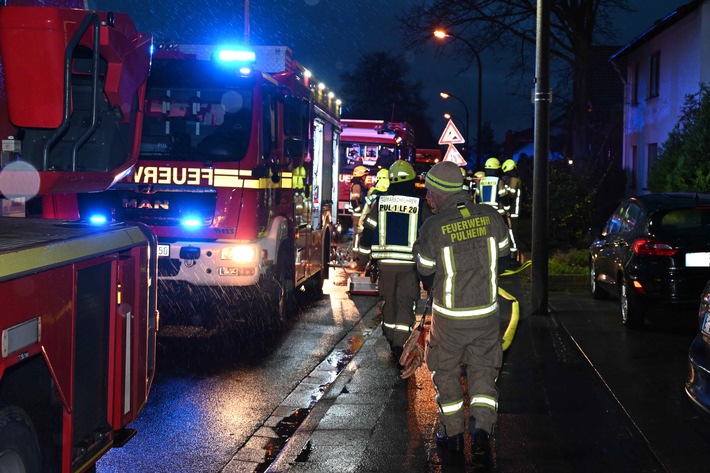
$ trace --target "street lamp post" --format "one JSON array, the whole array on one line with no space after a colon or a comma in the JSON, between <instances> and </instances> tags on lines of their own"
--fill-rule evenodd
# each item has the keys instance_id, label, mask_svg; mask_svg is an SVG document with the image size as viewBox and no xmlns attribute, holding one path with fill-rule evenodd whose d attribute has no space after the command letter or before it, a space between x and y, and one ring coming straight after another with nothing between
<instances>
[{"instance_id":1,"label":"street lamp post","mask_svg":"<svg viewBox=\"0 0 710 473\"><path fill-rule=\"evenodd\" d=\"M434 33L434 36L440 39L451 37L458 39L464 42L474 54L476 59L478 68L477 107L477 132L476 155L476 163L477 169L481 169L481 141L482 119L482 64L477 50L469 41L464 38L441 29L437 29Z\"/></svg>"},{"instance_id":2,"label":"street lamp post","mask_svg":"<svg viewBox=\"0 0 710 473\"><path fill-rule=\"evenodd\" d=\"M444 99L453 98L459 101L463 105L466 115L464 135L464 138L467 144L469 143L469 113L468 108L463 100L456 96L452 94L445 92L440 92L440 96Z\"/></svg>"}]
</instances>

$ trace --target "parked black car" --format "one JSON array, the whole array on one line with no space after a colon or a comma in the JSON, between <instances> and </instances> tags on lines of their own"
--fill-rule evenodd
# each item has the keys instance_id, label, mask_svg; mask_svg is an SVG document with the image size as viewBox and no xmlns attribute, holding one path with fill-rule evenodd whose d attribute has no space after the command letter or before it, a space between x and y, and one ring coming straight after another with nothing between
<instances>
[{"instance_id":1,"label":"parked black car","mask_svg":"<svg viewBox=\"0 0 710 473\"><path fill-rule=\"evenodd\" d=\"M600 235L590 244L590 274L591 292L595 298L604 298L610 294L619 298L622 323L629 328L640 327L644 322L648 309L672 306L694 307L706 283L710 278L710 194L680 193L661 193L644 195L627 199L618 206L607 222Z\"/></svg>"},{"instance_id":2,"label":"parked black car","mask_svg":"<svg viewBox=\"0 0 710 473\"><path fill-rule=\"evenodd\" d=\"M698 318L699 328L698 333L692 343L689 352L689 376L685 386L686 392L689 398L700 411L706 419L710 420L710 281L708 281L700 301L700 307L698 313Z\"/></svg>"}]
</instances>

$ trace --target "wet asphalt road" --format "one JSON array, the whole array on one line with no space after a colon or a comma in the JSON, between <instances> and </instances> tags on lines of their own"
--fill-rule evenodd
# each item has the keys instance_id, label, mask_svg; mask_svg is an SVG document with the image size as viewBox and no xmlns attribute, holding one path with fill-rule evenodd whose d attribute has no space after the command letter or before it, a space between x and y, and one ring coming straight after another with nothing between
<instances>
[{"instance_id":1,"label":"wet asphalt road","mask_svg":"<svg viewBox=\"0 0 710 473\"><path fill-rule=\"evenodd\" d=\"M134 426L139 432L124 448L111 450L98 464L97 472L200 472L265 471L279 445L264 444L258 433L264 427L283 426L296 428L290 421L304 416L317 401L325 385L333 380L348 361L348 346L359 343L351 329L373 330L372 323L363 325L361 317L372 319L375 298L364 296L347 297L345 273L340 269L333 269L324 297L302 313L281 336L269 339L236 337L229 342L210 340L207 344L188 339L162 341L158 373L147 406ZM671 322L663 317L648 323L641 331L629 331L620 324L616 300L596 301L585 291L555 299L557 306L552 308L561 323L612 393L668 472L710 471L710 425L700 417L687 400L683 388L687 372L687 352L695 333L694 314L690 313ZM307 379L318 365L332 366L319 375L324 379L310 383Z\"/></svg>"},{"instance_id":2,"label":"wet asphalt road","mask_svg":"<svg viewBox=\"0 0 710 473\"><path fill-rule=\"evenodd\" d=\"M362 296L349 298L346 292L346 273L341 269L331 269L331 277L324 286L325 296L300 313L280 335L268 337L229 333L207 338L159 338L157 373L148 401L138 420L131 425L139 433L123 447L111 450L97 464L97 472L183 472L262 471L270 464L272 452L279 446L253 445L249 441L259 429L279 424L288 427L322 395L323 386L332 381L351 358L348 347L361 342L360 338L344 339L350 330L357 327L363 316L374 311L375 298ZM318 370L319 380L302 383L321 363L327 368ZM361 327L365 331L372 327Z\"/></svg>"},{"instance_id":3,"label":"wet asphalt road","mask_svg":"<svg viewBox=\"0 0 710 473\"><path fill-rule=\"evenodd\" d=\"M667 471L680 473L710 471L710 423L700 417L685 395L684 386L688 373L688 350L697 331L696 313L692 308L684 311L663 311L654 315L654 320L648 320L642 330L627 330L621 324L617 300L595 301L588 292L582 292L573 298L567 298L557 306L560 321L613 394Z\"/></svg>"}]
</instances>

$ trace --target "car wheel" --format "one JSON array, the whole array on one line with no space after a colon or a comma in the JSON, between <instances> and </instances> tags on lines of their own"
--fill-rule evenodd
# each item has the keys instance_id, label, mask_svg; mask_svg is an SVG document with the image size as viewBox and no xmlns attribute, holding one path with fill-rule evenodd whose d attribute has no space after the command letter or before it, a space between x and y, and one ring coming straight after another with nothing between
<instances>
[{"instance_id":1,"label":"car wheel","mask_svg":"<svg viewBox=\"0 0 710 473\"><path fill-rule=\"evenodd\" d=\"M597 273L593 263L590 262L590 287L592 295L594 299L601 300L606 299L606 294L603 289L599 285L597 279Z\"/></svg>"},{"instance_id":2,"label":"car wheel","mask_svg":"<svg viewBox=\"0 0 710 473\"><path fill-rule=\"evenodd\" d=\"M31 421L24 411L16 407L6 406L0 410L0 471L12 471L32 473L41 471L41 459L39 443L31 425Z\"/></svg>"},{"instance_id":3,"label":"car wheel","mask_svg":"<svg viewBox=\"0 0 710 473\"><path fill-rule=\"evenodd\" d=\"M642 310L639 306L639 304L634 295L632 290L629 286L628 280L624 277L622 277L619 283L619 298L622 321L623 325L628 328L638 328L642 326L645 318Z\"/></svg>"}]
</instances>

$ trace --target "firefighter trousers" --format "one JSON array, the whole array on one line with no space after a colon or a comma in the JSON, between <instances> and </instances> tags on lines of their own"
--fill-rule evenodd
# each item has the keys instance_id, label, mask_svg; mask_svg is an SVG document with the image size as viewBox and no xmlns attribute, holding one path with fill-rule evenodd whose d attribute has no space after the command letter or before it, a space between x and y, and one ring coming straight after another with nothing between
<instances>
[{"instance_id":1,"label":"firefighter trousers","mask_svg":"<svg viewBox=\"0 0 710 473\"><path fill-rule=\"evenodd\" d=\"M408 338L415 321L415 312L416 304L420 296L420 289L418 275L414 265L401 265L387 264L379 262L378 292L383 301L382 311L383 317L383 331L392 348L402 348Z\"/></svg>"},{"instance_id":2,"label":"firefighter trousers","mask_svg":"<svg viewBox=\"0 0 710 473\"><path fill-rule=\"evenodd\" d=\"M495 383L502 364L502 348L500 336L500 324L498 312L480 319L458 320L444 317L435 312L433 317L425 355L427 366L432 373L441 427L440 432L449 437L465 432L464 393L461 380L462 372L462 364L466 365L466 372L470 420L469 431L479 428L492 434L497 418L498 391Z\"/></svg>"}]
</instances>

